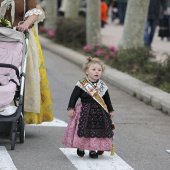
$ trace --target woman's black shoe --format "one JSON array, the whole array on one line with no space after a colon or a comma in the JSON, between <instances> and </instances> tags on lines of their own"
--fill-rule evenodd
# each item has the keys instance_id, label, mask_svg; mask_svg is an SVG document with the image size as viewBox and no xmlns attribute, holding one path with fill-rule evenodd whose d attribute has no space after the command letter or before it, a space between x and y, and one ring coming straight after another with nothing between
<instances>
[{"instance_id":1,"label":"woman's black shoe","mask_svg":"<svg viewBox=\"0 0 170 170\"><path fill-rule=\"evenodd\" d=\"M77 155L81 157L83 157L85 153L84 150L77 149Z\"/></svg>"},{"instance_id":2,"label":"woman's black shoe","mask_svg":"<svg viewBox=\"0 0 170 170\"><path fill-rule=\"evenodd\" d=\"M98 153L95 151L90 151L89 154L90 158L98 158Z\"/></svg>"}]
</instances>

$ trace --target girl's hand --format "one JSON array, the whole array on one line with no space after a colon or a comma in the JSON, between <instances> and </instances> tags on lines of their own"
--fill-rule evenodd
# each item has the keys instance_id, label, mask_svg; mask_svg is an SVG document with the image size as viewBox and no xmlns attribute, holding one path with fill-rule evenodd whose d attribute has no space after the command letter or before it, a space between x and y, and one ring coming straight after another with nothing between
<instances>
[{"instance_id":1,"label":"girl's hand","mask_svg":"<svg viewBox=\"0 0 170 170\"><path fill-rule=\"evenodd\" d=\"M115 117L114 116L114 112L113 111L109 113L111 118Z\"/></svg>"},{"instance_id":2,"label":"girl's hand","mask_svg":"<svg viewBox=\"0 0 170 170\"><path fill-rule=\"evenodd\" d=\"M68 116L71 117L75 116L75 112L74 109L70 109L68 112Z\"/></svg>"}]
</instances>

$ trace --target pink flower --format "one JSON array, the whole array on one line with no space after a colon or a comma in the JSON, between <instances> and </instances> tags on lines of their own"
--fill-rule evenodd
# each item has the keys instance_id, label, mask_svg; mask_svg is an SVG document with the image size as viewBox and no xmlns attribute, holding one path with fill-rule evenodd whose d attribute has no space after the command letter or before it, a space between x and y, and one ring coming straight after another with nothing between
<instances>
[{"instance_id":1,"label":"pink flower","mask_svg":"<svg viewBox=\"0 0 170 170\"><path fill-rule=\"evenodd\" d=\"M98 47L100 45L98 44L94 44L95 47Z\"/></svg>"},{"instance_id":2,"label":"pink flower","mask_svg":"<svg viewBox=\"0 0 170 170\"><path fill-rule=\"evenodd\" d=\"M48 36L51 37L55 37L55 30L54 29L50 29L48 32Z\"/></svg>"},{"instance_id":3,"label":"pink flower","mask_svg":"<svg viewBox=\"0 0 170 170\"><path fill-rule=\"evenodd\" d=\"M104 51L105 50L102 50L98 49L96 53L98 56L102 54Z\"/></svg>"},{"instance_id":4,"label":"pink flower","mask_svg":"<svg viewBox=\"0 0 170 170\"><path fill-rule=\"evenodd\" d=\"M41 28L40 26L40 31L42 32L46 32L48 30L46 28L42 26Z\"/></svg>"},{"instance_id":5,"label":"pink flower","mask_svg":"<svg viewBox=\"0 0 170 170\"><path fill-rule=\"evenodd\" d=\"M107 60L111 57L109 55L105 55L105 59Z\"/></svg>"},{"instance_id":6,"label":"pink flower","mask_svg":"<svg viewBox=\"0 0 170 170\"><path fill-rule=\"evenodd\" d=\"M115 46L111 46L109 49L112 51L117 51L116 47Z\"/></svg>"},{"instance_id":7,"label":"pink flower","mask_svg":"<svg viewBox=\"0 0 170 170\"><path fill-rule=\"evenodd\" d=\"M90 46L87 45L83 47L83 50L88 51L91 49Z\"/></svg>"}]
</instances>

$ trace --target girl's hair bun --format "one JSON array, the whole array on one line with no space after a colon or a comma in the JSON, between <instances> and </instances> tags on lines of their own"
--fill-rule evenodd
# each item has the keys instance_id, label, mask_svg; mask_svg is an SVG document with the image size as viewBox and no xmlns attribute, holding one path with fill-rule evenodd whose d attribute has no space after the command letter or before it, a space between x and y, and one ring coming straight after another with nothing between
<instances>
[{"instance_id":1,"label":"girl's hair bun","mask_svg":"<svg viewBox=\"0 0 170 170\"><path fill-rule=\"evenodd\" d=\"M87 58L87 62L91 62L93 58L91 56Z\"/></svg>"},{"instance_id":2,"label":"girl's hair bun","mask_svg":"<svg viewBox=\"0 0 170 170\"><path fill-rule=\"evenodd\" d=\"M86 61L87 61L83 66L82 68L85 73L86 71L90 66L92 64L96 64L97 62L100 66L101 64L102 70L103 73L105 69L105 67L103 63L100 59L94 57L94 58L90 56L88 57L87 57Z\"/></svg>"}]
</instances>

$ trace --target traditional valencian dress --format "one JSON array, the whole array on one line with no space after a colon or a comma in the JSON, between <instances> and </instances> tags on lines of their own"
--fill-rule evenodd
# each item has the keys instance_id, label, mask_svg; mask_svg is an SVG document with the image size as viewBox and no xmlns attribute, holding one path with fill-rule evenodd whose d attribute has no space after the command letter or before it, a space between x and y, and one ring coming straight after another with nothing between
<instances>
[{"instance_id":1,"label":"traditional valencian dress","mask_svg":"<svg viewBox=\"0 0 170 170\"><path fill-rule=\"evenodd\" d=\"M112 123L109 112L113 111L113 109L109 95L108 88L104 82L100 79L96 82L91 82L86 78L81 79L83 80L78 81L73 91L69 102L68 109L72 108L75 109L76 115L70 119L70 121L68 125L62 141L63 144L69 147L77 148L87 150L93 150L112 151L112 142L113 138ZM76 103L79 98L82 99L80 103L76 105Z\"/></svg>"},{"instance_id":2,"label":"traditional valencian dress","mask_svg":"<svg viewBox=\"0 0 170 170\"><path fill-rule=\"evenodd\" d=\"M34 27L32 27L29 31L28 57L27 64L26 75L25 96L24 107L26 123L31 124L39 124L45 121L52 121L53 119L52 103L50 89L43 57L42 51L39 40L37 34L37 33ZM38 20L34 25L41 21L45 18L44 14L41 10L36 8L37 4L37 0L0 0L0 17L3 18L5 17L6 19L10 20L13 26L16 26L22 21L28 17L32 15L39 15Z\"/></svg>"}]
</instances>

